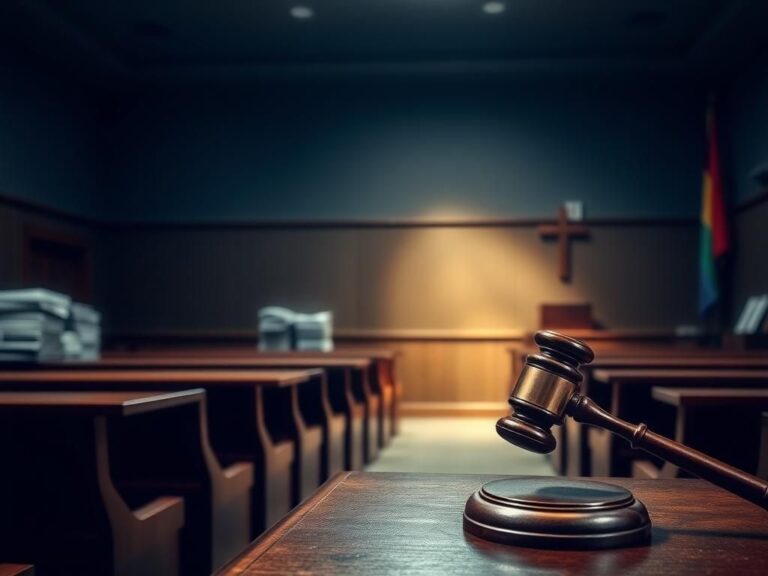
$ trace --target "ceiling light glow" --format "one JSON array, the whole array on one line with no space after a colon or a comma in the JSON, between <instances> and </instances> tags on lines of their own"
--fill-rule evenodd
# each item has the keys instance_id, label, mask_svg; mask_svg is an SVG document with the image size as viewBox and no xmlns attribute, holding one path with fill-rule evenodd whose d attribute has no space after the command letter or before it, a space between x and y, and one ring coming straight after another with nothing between
<instances>
[{"instance_id":1,"label":"ceiling light glow","mask_svg":"<svg viewBox=\"0 0 768 576\"><path fill-rule=\"evenodd\" d=\"M483 4L482 8L483 12L489 15L497 15L501 14L505 11L506 7L505 2L494 1L490 1Z\"/></svg>"},{"instance_id":2,"label":"ceiling light glow","mask_svg":"<svg viewBox=\"0 0 768 576\"><path fill-rule=\"evenodd\" d=\"M290 15L294 18L301 20L311 19L314 15L313 9L307 6L298 5L294 6L290 10Z\"/></svg>"}]
</instances>

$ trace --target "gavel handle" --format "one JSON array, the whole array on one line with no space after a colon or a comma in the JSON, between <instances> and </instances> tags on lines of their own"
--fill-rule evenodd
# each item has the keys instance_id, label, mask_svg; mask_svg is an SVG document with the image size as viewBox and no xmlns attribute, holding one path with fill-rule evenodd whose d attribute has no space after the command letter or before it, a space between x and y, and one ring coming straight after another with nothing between
<instances>
[{"instance_id":1,"label":"gavel handle","mask_svg":"<svg viewBox=\"0 0 768 576\"><path fill-rule=\"evenodd\" d=\"M627 440L633 448L640 449L659 457L691 473L762 507L768 510L768 482L738 469L682 444L650 431L646 424L634 425L620 419L605 411L585 396L575 395L568 404L567 413L578 422L603 428Z\"/></svg>"}]
</instances>

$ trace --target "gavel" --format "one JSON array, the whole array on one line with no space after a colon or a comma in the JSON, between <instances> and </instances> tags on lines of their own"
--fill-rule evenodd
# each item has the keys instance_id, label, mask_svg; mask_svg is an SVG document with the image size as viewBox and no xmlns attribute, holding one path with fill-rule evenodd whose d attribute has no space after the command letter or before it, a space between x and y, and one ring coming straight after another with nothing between
<instances>
[{"instance_id":1,"label":"gavel","mask_svg":"<svg viewBox=\"0 0 768 576\"><path fill-rule=\"evenodd\" d=\"M703 453L650 431L646 424L632 424L620 419L605 411L587 397L579 393L583 377L578 368L594 359L594 352L583 342L552 331L540 331L534 336L541 353L528 356L523 369L509 399L513 411L509 416L499 419L496 425L497 433L508 442L534 452L545 454L555 449L556 441L551 431L551 425L561 425L566 415L581 423L603 428L627 440L633 448L644 450L764 508L768 509L768 482L722 462Z\"/></svg>"}]
</instances>

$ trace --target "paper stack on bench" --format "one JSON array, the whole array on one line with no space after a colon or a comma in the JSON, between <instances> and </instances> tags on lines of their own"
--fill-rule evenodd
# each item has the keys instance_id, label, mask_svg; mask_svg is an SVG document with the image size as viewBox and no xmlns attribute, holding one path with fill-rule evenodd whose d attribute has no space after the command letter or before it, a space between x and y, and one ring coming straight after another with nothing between
<instances>
[{"instance_id":1,"label":"paper stack on bench","mask_svg":"<svg viewBox=\"0 0 768 576\"><path fill-rule=\"evenodd\" d=\"M295 348L298 350L306 350L329 351L333 349L332 330L332 313L328 311L311 314L297 314L295 320L294 328L295 338Z\"/></svg>"},{"instance_id":2,"label":"paper stack on bench","mask_svg":"<svg viewBox=\"0 0 768 576\"><path fill-rule=\"evenodd\" d=\"M27 361L32 362L61 359L64 355L62 336L69 313L71 299L66 295L43 289L25 289L21 290L0 291L0 361Z\"/></svg>"},{"instance_id":3,"label":"paper stack on bench","mask_svg":"<svg viewBox=\"0 0 768 576\"><path fill-rule=\"evenodd\" d=\"M311 314L298 313L282 307L267 307L260 310L259 315L260 349L265 351L306 350L329 351L333 349L332 330L332 313L327 311Z\"/></svg>"},{"instance_id":4,"label":"paper stack on bench","mask_svg":"<svg viewBox=\"0 0 768 576\"><path fill-rule=\"evenodd\" d=\"M262 308L259 312L259 348L264 351L284 351L291 350L293 346L293 327L295 315L293 311L285 308L274 306Z\"/></svg>"},{"instance_id":5,"label":"paper stack on bench","mask_svg":"<svg viewBox=\"0 0 768 576\"><path fill-rule=\"evenodd\" d=\"M97 360L100 356L101 337L100 324L101 315L93 307L82 303L71 303L70 314L65 334L63 336L65 344L65 353L68 358L76 358L84 360Z\"/></svg>"}]
</instances>

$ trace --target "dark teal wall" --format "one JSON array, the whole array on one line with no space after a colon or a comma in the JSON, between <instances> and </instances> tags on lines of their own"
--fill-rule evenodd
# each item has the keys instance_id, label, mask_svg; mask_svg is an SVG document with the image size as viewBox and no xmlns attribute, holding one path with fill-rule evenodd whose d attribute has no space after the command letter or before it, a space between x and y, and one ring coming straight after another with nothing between
<instances>
[{"instance_id":1,"label":"dark teal wall","mask_svg":"<svg viewBox=\"0 0 768 576\"><path fill-rule=\"evenodd\" d=\"M69 76L60 76L57 71L28 55L15 52L0 40L0 193L81 214L91 213L96 200L103 191L103 160L100 154L103 146L95 116L97 107L93 92L79 85Z\"/></svg>"},{"instance_id":2,"label":"dark teal wall","mask_svg":"<svg viewBox=\"0 0 768 576\"><path fill-rule=\"evenodd\" d=\"M758 165L768 164L768 57L763 59L745 71L732 83L724 94L723 107L723 122L726 166L729 186L732 192L735 203L746 200L763 191L760 185L750 175Z\"/></svg>"},{"instance_id":3,"label":"dark teal wall","mask_svg":"<svg viewBox=\"0 0 768 576\"><path fill-rule=\"evenodd\" d=\"M255 82L232 82L206 88L189 84L125 97L114 118L109 204L101 207L105 215L122 219L151 220L206 220L378 218L445 216L509 217L550 216L564 199L584 199L588 217L691 217L697 215L703 152L703 98L696 88L656 77L587 78L575 76L554 80L503 74L465 74L450 75L287 78L274 77Z\"/></svg>"}]
</instances>

